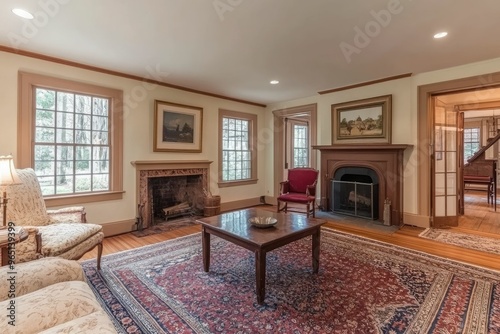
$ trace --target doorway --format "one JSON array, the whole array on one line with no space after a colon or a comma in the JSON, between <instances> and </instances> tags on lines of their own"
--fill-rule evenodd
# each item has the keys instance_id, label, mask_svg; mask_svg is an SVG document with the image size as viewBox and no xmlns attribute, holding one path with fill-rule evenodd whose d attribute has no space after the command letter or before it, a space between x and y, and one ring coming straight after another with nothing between
<instances>
[{"instance_id":1,"label":"doorway","mask_svg":"<svg viewBox=\"0 0 500 334\"><path fill-rule=\"evenodd\" d=\"M317 169L317 152L311 148L317 143L317 104L309 104L295 107L277 110L273 111L274 120L274 199L279 193L279 183L285 179L288 168L292 168L292 166L303 167L307 164L311 167Z\"/></svg>"},{"instance_id":2,"label":"doorway","mask_svg":"<svg viewBox=\"0 0 500 334\"><path fill-rule=\"evenodd\" d=\"M497 169L492 165L498 161L499 153L498 135L500 127L500 83L498 74L487 75L490 84L484 84L486 77L476 77L419 87L419 102L427 107L427 119L432 125L426 133L429 149L427 153L429 164L429 190L431 201L428 208L431 219L431 227L456 226L461 229L500 234L500 212L496 212L493 205L496 198L488 197L488 185L477 182L465 183L463 174L474 175L470 170L476 170L478 177L489 177L493 180L498 178ZM470 168L470 159L481 166ZM419 139L426 132L420 126ZM419 155L420 162L426 160L424 156ZM419 117L419 127L425 117ZM418 173L425 178L424 171ZM484 82L478 86L477 82ZM419 193L420 200L423 193Z\"/></svg>"}]
</instances>

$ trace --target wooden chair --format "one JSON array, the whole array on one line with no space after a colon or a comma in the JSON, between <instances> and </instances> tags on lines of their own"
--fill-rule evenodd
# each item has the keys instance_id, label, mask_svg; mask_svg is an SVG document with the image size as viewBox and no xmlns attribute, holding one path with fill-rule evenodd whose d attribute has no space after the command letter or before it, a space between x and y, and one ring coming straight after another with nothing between
<instances>
[{"instance_id":1,"label":"wooden chair","mask_svg":"<svg viewBox=\"0 0 500 334\"><path fill-rule=\"evenodd\" d=\"M285 213L293 210L288 210L288 203L304 204L306 207L306 213L308 218L311 213L313 218L315 215L315 209L316 187L319 171L312 168L294 168L288 170L288 180L280 182L280 193L277 199L277 212L284 211Z\"/></svg>"}]
</instances>

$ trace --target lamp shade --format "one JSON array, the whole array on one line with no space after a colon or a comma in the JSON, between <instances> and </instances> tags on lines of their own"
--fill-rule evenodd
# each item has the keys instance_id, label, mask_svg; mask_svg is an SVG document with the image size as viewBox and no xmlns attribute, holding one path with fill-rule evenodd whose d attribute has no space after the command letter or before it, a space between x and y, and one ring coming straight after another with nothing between
<instances>
[{"instance_id":1,"label":"lamp shade","mask_svg":"<svg viewBox=\"0 0 500 334\"><path fill-rule=\"evenodd\" d=\"M13 157L10 155L6 156L0 156L0 185L7 185L20 184L21 182L14 166Z\"/></svg>"}]
</instances>

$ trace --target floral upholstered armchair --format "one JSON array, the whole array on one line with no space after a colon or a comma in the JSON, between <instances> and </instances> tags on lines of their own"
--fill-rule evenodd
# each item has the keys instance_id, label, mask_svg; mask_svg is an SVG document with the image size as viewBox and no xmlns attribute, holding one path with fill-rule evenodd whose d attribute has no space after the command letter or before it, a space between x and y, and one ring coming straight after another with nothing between
<instances>
[{"instance_id":1,"label":"floral upholstered armchair","mask_svg":"<svg viewBox=\"0 0 500 334\"><path fill-rule=\"evenodd\" d=\"M280 194L277 199L277 212L283 211L286 213L288 210L288 203L306 204L306 213L308 218L310 214L315 218L315 209L316 187L319 171L312 168L294 168L288 170L288 180L280 182ZM281 203L285 203L282 207Z\"/></svg>"},{"instance_id":2,"label":"floral upholstered armchair","mask_svg":"<svg viewBox=\"0 0 500 334\"><path fill-rule=\"evenodd\" d=\"M77 260L90 250L97 246L98 248L97 268L100 269L100 261L102 253L102 243L104 236L101 225L93 224L87 224L84 208L80 206L47 211L38 179L33 169L17 169L17 171L21 184L9 186L8 192L7 221L12 222L18 227L22 227L30 234L26 240L15 245L15 262L20 263L44 257L59 257L71 260Z\"/></svg>"}]
</instances>

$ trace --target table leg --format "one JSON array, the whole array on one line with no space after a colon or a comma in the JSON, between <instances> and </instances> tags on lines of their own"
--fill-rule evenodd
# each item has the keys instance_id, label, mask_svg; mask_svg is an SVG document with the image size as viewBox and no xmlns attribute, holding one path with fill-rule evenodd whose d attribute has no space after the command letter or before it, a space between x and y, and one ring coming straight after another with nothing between
<instances>
[{"instance_id":1,"label":"table leg","mask_svg":"<svg viewBox=\"0 0 500 334\"><path fill-rule=\"evenodd\" d=\"M8 263L8 248L7 246L5 247L1 247L1 266L6 266Z\"/></svg>"},{"instance_id":2,"label":"table leg","mask_svg":"<svg viewBox=\"0 0 500 334\"><path fill-rule=\"evenodd\" d=\"M313 273L318 273L319 265L320 245L320 229L318 228L316 232L312 234L312 257L313 269Z\"/></svg>"},{"instance_id":3,"label":"table leg","mask_svg":"<svg viewBox=\"0 0 500 334\"><path fill-rule=\"evenodd\" d=\"M266 268L266 252L261 250L257 250L255 254L256 277L256 285L257 301L260 305L264 303L265 295L265 290Z\"/></svg>"},{"instance_id":4,"label":"table leg","mask_svg":"<svg viewBox=\"0 0 500 334\"><path fill-rule=\"evenodd\" d=\"M209 271L210 261L210 234L206 231L204 227L202 229L202 243L203 263L204 271L207 272Z\"/></svg>"}]
</instances>

